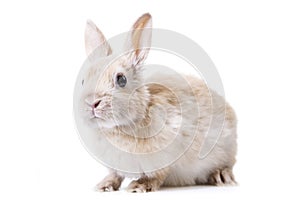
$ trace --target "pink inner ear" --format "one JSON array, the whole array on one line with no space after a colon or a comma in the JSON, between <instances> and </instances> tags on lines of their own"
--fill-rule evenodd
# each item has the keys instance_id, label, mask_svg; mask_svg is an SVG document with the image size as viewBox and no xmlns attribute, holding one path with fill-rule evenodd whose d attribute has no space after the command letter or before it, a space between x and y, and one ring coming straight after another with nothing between
<instances>
[{"instance_id":1,"label":"pink inner ear","mask_svg":"<svg viewBox=\"0 0 300 200\"><path fill-rule=\"evenodd\" d=\"M133 51L129 57L130 60L133 66L135 66L141 63L146 59L151 45L152 29L152 21L151 16L149 13L145 13L147 14L142 15L134 24L132 27L128 40L127 40L129 44L126 45L126 49L130 51Z\"/></svg>"},{"instance_id":2,"label":"pink inner ear","mask_svg":"<svg viewBox=\"0 0 300 200\"><path fill-rule=\"evenodd\" d=\"M138 29L134 31L132 38L132 47L135 51L136 55L138 55L144 50L146 50L143 48L149 48L151 45L152 29L148 28L144 28L142 29Z\"/></svg>"}]
</instances>

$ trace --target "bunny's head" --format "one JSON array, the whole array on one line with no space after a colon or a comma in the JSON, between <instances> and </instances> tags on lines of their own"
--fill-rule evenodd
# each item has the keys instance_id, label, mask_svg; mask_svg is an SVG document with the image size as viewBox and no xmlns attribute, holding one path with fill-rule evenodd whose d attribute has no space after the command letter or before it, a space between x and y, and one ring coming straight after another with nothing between
<instances>
[{"instance_id":1,"label":"bunny's head","mask_svg":"<svg viewBox=\"0 0 300 200\"><path fill-rule=\"evenodd\" d=\"M85 36L85 42L86 52L89 58L99 60L96 62L90 62L90 66L87 67L80 82L81 87L80 97L80 101L82 116L91 123L99 127L110 128L118 126L130 125L144 118L146 113L149 101L149 95L147 86L143 85L142 65L148 54L151 42L151 32L152 22L150 14L143 14L134 24L128 35L125 46L123 55L114 55L112 49L103 35L93 22L88 21L86 25Z\"/></svg>"}]
</instances>

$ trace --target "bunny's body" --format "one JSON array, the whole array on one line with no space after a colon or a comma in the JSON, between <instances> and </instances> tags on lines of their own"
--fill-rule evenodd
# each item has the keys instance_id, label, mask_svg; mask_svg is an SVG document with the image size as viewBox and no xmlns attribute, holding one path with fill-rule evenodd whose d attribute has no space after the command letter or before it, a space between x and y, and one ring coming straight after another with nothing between
<instances>
[{"instance_id":1,"label":"bunny's body","mask_svg":"<svg viewBox=\"0 0 300 200\"><path fill-rule=\"evenodd\" d=\"M224 100L221 96L210 90L204 82L196 77L186 76L178 76L167 73L152 74L147 72L147 66L142 68L142 63L146 57L149 49L142 47L149 47L149 33L144 31L151 27L151 18L150 14L144 14L134 25L131 34L129 49L133 51L111 63L105 71L98 74L96 66L90 68L85 79L90 81L84 84L90 89L84 89L82 96L83 107L87 112L85 116L91 123L95 123L111 144L125 152L136 154L149 154L166 148L173 142L179 141L174 151L166 150L162 156L162 163L170 157L175 158L155 170L143 170L144 163L136 161L136 165L143 168L137 172L126 172L116 169L110 169L111 173L101 182L96 187L102 191L118 190L125 176L138 178L128 186L128 191L135 192L155 191L161 186L179 186L201 184L212 184L216 185L231 184L235 182L232 172L232 168L235 162L236 148L236 117L233 110ZM102 45L101 51L106 55L110 54L111 50L103 35L90 21L87 26L86 39L87 54L91 54L95 46ZM206 152L206 155L201 155L200 152Z\"/></svg>"}]
</instances>

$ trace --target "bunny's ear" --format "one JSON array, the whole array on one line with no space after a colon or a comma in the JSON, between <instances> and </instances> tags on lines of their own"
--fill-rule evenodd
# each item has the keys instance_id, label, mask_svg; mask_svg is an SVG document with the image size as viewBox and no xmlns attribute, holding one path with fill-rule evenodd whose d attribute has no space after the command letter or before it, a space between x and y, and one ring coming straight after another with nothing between
<instances>
[{"instance_id":1,"label":"bunny's ear","mask_svg":"<svg viewBox=\"0 0 300 200\"><path fill-rule=\"evenodd\" d=\"M147 13L138 18L138 19L134 24L130 32L129 33L125 46L126 51L132 52L130 54L130 56L131 64L135 66L141 63L146 59L149 52L151 46L152 30L152 19L151 14Z\"/></svg>"},{"instance_id":2,"label":"bunny's ear","mask_svg":"<svg viewBox=\"0 0 300 200\"><path fill-rule=\"evenodd\" d=\"M111 48L107 41L102 33L97 27L91 20L88 20L86 24L85 33L85 47L87 56L91 54L96 48L98 50L95 52L97 57L102 57L110 55L112 52Z\"/></svg>"}]
</instances>

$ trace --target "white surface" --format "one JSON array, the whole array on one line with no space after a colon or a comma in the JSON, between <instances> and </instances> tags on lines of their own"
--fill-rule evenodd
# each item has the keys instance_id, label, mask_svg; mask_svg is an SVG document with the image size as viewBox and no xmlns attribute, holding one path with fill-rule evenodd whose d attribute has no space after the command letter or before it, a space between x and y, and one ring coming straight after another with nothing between
<instances>
[{"instance_id":1,"label":"white surface","mask_svg":"<svg viewBox=\"0 0 300 200\"><path fill-rule=\"evenodd\" d=\"M44 2L22 1L5 3L1 1L0 6L0 89L1 93L0 116L1 121L0 132L1 136L0 143L0 199L69 199L136 198L173 198L180 199L194 197L201 199L253 199L253 197L282 197L298 198L299 176L299 121L300 105L299 86L300 20L299 5L297 1L211 1L188 3L184 1L109 1L86 1L79 3L58 1ZM238 161L234 170L240 186L223 188L207 187L175 188L149 194L128 194L124 191L113 193L102 194L92 191L93 186L105 176L105 169L88 155L78 139L73 121L72 110L72 95L75 78L85 58L83 36L86 18L90 18L95 22L108 38L128 29L136 19L144 12L152 13L154 27L170 29L182 33L199 43L210 56L216 65L222 78L227 99L235 108L239 118L239 146Z\"/></svg>"}]
</instances>

